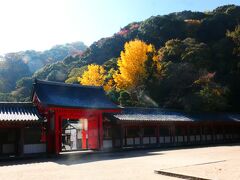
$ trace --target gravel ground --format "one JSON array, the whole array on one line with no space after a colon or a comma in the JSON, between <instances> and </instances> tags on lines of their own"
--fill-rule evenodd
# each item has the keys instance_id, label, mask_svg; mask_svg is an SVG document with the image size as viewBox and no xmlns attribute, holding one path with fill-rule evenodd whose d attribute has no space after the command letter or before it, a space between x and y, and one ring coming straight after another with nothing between
<instances>
[{"instance_id":1,"label":"gravel ground","mask_svg":"<svg viewBox=\"0 0 240 180\"><path fill-rule=\"evenodd\" d=\"M112 153L82 154L74 154L62 155L57 158L47 158L28 160L23 160L4 162L0 162L0 180L12 180L16 179L23 180L29 179L33 180L77 179L86 180L84 179L95 180L114 180L129 179L146 180L164 179L168 180L180 179L154 173L154 170L158 170L197 177L211 179L223 179L240 180L240 145L238 144L231 145L212 147L166 150L157 149L145 150L138 150Z\"/></svg>"}]
</instances>

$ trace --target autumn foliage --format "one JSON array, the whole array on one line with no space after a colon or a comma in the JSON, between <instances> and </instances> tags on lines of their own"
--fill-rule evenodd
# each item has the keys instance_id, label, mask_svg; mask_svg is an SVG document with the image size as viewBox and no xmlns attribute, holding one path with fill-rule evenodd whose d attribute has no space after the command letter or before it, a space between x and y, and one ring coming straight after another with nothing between
<instances>
[{"instance_id":1,"label":"autumn foliage","mask_svg":"<svg viewBox=\"0 0 240 180\"><path fill-rule=\"evenodd\" d=\"M240 73L239 56L240 58L239 41L240 29L238 24L239 18L240 7L230 6L223 6L210 13L195 13L187 11L167 16L160 16L152 17L140 23L133 23L121 29L121 31L105 41L101 40L97 43L91 46L91 51L87 51L87 59L82 59L86 63L93 62L102 66L94 65L97 70L94 70L89 67L84 74L79 74L80 83L85 85L102 86L111 100L125 107L130 106L158 107L180 109L191 112L198 111L206 111L210 112L239 110ZM94 60L95 56L99 61Z\"/></svg>"},{"instance_id":2,"label":"autumn foliage","mask_svg":"<svg viewBox=\"0 0 240 180\"><path fill-rule=\"evenodd\" d=\"M105 74L106 72L103 67L99 65L91 64L92 65L88 65L88 69L83 73L82 77L80 77L78 78L79 82L83 85L92 86L103 86L105 77Z\"/></svg>"},{"instance_id":3,"label":"autumn foliage","mask_svg":"<svg viewBox=\"0 0 240 180\"><path fill-rule=\"evenodd\" d=\"M152 44L148 45L144 42L139 40L135 40L129 42L125 44L124 49L125 50L121 52L121 56L118 60L118 65L119 69L115 75L113 77L115 82L118 89L130 89L130 90L141 84L143 84L144 79L147 77L147 72L145 67L145 63L148 59L148 55L151 54L155 53L155 48L151 45Z\"/></svg>"},{"instance_id":4,"label":"autumn foliage","mask_svg":"<svg viewBox=\"0 0 240 180\"><path fill-rule=\"evenodd\" d=\"M144 83L144 82L148 76L148 72L146 66L146 61L151 57L150 61L157 62L157 56L153 56L156 54L155 48L151 44L149 45L144 42L140 40L135 40L126 43L124 47L124 51L122 51L120 56L117 62L118 68L117 72L112 69L106 72L103 66L97 65L92 64L88 66L88 68L79 79L79 82L83 85L99 86L103 86L106 91L108 91L113 88L120 90L122 89L131 90ZM158 70L160 66L159 62L156 67Z\"/></svg>"},{"instance_id":5,"label":"autumn foliage","mask_svg":"<svg viewBox=\"0 0 240 180\"><path fill-rule=\"evenodd\" d=\"M116 60L112 59L109 63L103 65L103 66L91 64L83 74L82 76L78 78L79 82L83 85L98 86L102 86L106 92L115 91L111 94L119 94L119 97L114 97L114 99L118 99L121 105L129 105L133 104L132 101L139 101L139 96L144 90L148 83L148 81L152 81L155 77L156 78L160 79L162 71L161 65L158 54L153 45L148 44L138 39L131 41L127 42L124 46L124 50L121 52L120 57ZM107 69L108 71L104 70Z\"/></svg>"}]
</instances>

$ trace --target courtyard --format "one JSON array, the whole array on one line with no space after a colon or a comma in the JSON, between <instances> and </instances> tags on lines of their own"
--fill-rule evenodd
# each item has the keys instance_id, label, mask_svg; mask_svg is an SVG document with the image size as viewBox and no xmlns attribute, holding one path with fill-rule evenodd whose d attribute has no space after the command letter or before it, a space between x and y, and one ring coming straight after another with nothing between
<instances>
[{"instance_id":1,"label":"courtyard","mask_svg":"<svg viewBox=\"0 0 240 180\"><path fill-rule=\"evenodd\" d=\"M158 179L168 179L170 180L179 179L178 175L193 176L191 177L206 179L229 179L234 180L240 179L240 144L231 144L212 147L202 147L178 149L155 149L133 150L118 152L96 153L89 152L81 153L76 153L60 155L60 157L27 159L23 160L2 161L0 164L0 180L12 180L16 179L20 180L31 179L51 180L56 179L68 179L111 180L131 179L144 180L148 179L153 180ZM166 175L155 173L159 171L169 174Z\"/></svg>"}]
</instances>

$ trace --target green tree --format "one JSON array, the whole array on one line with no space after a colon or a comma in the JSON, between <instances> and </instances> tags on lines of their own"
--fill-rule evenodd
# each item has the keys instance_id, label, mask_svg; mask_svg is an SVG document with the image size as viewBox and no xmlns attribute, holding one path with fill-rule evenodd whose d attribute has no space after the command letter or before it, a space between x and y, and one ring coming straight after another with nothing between
<instances>
[{"instance_id":1,"label":"green tree","mask_svg":"<svg viewBox=\"0 0 240 180\"><path fill-rule=\"evenodd\" d=\"M118 101L120 104L120 105L124 107L131 106L133 105L130 93L128 91L124 90L122 90L121 92L120 90L120 95L118 99Z\"/></svg>"},{"instance_id":2,"label":"green tree","mask_svg":"<svg viewBox=\"0 0 240 180\"><path fill-rule=\"evenodd\" d=\"M236 47L234 49L234 53L238 55L239 57L240 55L240 25L236 26L236 27L234 31L227 31L227 37L231 38L236 45Z\"/></svg>"},{"instance_id":3,"label":"green tree","mask_svg":"<svg viewBox=\"0 0 240 180\"><path fill-rule=\"evenodd\" d=\"M67 79L66 78L65 83L79 83L78 78L79 76L80 78L83 74L85 70L86 71L87 70L87 66L83 66L79 68L73 68L70 72Z\"/></svg>"}]
</instances>

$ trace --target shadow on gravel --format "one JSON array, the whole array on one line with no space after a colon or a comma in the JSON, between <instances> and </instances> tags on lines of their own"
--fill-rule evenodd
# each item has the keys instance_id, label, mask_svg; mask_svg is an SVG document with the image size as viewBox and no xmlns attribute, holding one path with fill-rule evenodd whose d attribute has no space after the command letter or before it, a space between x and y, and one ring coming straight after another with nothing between
<instances>
[{"instance_id":1,"label":"shadow on gravel","mask_svg":"<svg viewBox=\"0 0 240 180\"><path fill-rule=\"evenodd\" d=\"M79 164L93 162L107 160L123 159L128 158L142 157L145 156L163 155L164 154L156 150L135 150L133 151L124 151L118 152L102 153L98 153L80 154L71 154L61 155L56 162L57 163L67 165Z\"/></svg>"},{"instance_id":2,"label":"shadow on gravel","mask_svg":"<svg viewBox=\"0 0 240 180\"><path fill-rule=\"evenodd\" d=\"M127 151L107 152L84 152L78 153L62 154L58 156L53 156L49 157L45 156L37 157L33 157L17 159L11 159L0 161L0 168L3 166L24 165L25 164L46 163L49 162L65 165L70 165L88 163L99 161L111 160L120 159L131 158L147 156L162 155L164 154L159 152L159 150L153 149L147 149L145 150L133 150Z\"/></svg>"},{"instance_id":3,"label":"shadow on gravel","mask_svg":"<svg viewBox=\"0 0 240 180\"><path fill-rule=\"evenodd\" d=\"M174 150L194 149L199 148L213 147L228 146L240 146L240 144L238 143L233 143L231 144L220 144L216 145L200 146L190 146L180 147L162 148L140 149L132 149L119 151L111 152L101 152L97 151L89 152L74 153L66 154L62 154L58 156L46 156L48 155L43 156L27 157L15 159L10 159L0 160L0 168L3 166L24 165L25 164L46 163L48 162L55 163L63 165L68 165L81 164L102 161L120 159L131 158L151 156L160 155L164 155L163 151Z\"/></svg>"}]
</instances>

